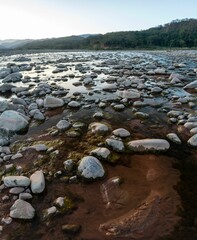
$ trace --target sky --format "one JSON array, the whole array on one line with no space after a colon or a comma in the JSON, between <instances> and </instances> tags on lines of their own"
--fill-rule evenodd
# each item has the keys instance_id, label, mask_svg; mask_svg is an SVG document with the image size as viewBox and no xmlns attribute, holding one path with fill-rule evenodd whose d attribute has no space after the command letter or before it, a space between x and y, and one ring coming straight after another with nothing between
<instances>
[{"instance_id":1,"label":"sky","mask_svg":"<svg viewBox=\"0 0 197 240\"><path fill-rule=\"evenodd\" d=\"M58 37L91 33L92 34L119 31L143 30L170 22L176 19L193 18L197 18L197 0L0 0L0 39L36 39Z\"/></svg>"}]
</instances>

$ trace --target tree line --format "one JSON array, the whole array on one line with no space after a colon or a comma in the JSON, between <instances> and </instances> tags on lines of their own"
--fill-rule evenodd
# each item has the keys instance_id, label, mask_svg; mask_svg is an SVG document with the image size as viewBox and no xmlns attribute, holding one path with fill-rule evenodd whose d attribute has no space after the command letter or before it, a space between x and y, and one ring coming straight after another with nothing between
<instances>
[{"instance_id":1,"label":"tree line","mask_svg":"<svg viewBox=\"0 0 197 240\"><path fill-rule=\"evenodd\" d=\"M182 20L175 20L167 24L158 26L147 30L135 31L113 32L105 34L91 35L87 37L78 36L74 36L58 38L47 39L41 40L36 40L30 43L25 44L21 49L78 49L101 50L108 50L141 49L147 49L170 48L197 48L197 19L184 19Z\"/></svg>"}]
</instances>

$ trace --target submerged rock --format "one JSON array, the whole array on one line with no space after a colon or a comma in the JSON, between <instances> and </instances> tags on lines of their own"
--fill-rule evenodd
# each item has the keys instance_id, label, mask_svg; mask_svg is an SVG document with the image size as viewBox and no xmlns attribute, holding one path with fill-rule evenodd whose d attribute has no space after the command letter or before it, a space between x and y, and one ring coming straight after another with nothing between
<instances>
[{"instance_id":1,"label":"submerged rock","mask_svg":"<svg viewBox=\"0 0 197 240\"><path fill-rule=\"evenodd\" d=\"M166 140L162 139L141 139L143 140L138 140L130 141L128 144L129 149L133 151L138 152L160 151L165 151L169 149L170 147L170 145Z\"/></svg>"}]
</instances>

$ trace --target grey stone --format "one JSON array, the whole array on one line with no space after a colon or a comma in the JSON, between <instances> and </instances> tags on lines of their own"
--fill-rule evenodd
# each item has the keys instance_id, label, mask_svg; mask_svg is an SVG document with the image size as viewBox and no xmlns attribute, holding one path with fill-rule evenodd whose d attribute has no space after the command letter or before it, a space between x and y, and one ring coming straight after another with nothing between
<instances>
[{"instance_id":1,"label":"grey stone","mask_svg":"<svg viewBox=\"0 0 197 240\"><path fill-rule=\"evenodd\" d=\"M35 215L35 210L30 203L27 202L23 200L19 199L15 201L15 202L10 209L10 217L18 219L33 219Z\"/></svg>"},{"instance_id":2,"label":"grey stone","mask_svg":"<svg viewBox=\"0 0 197 240\"><path fill-rule=\"evenodd\" d=\"M120 129L117 129L112 132L115 136L123 138L128 137L130 136L130 132L127 130L123 128L118 128Z\"/></svg>"},{"instance_id":3,"label":"grey stone","mask_svg":"<svg viewBox=\"0 0 197 240\"><path fill-rule=\"evenodd\" d=\"M101 147L97 148L91 151L90 154L95 156L99 158L106 159L109 157L110 153L109 149L108 149L104 147Z\"/></svg>"},{"instance_id":4,"label":"grey stone","mask_svg":"<svg viewBox=\"0 0 197 240\"><path fill-rule=\"evenodd\" d=\"M130 141L128 144L129 149L133 151L137 152L158 151L164 151L169 149L170 145L166 140L162 139L140 139L142 140L138 140Z\"/></svg>"},{"instance_id":5,"label":"grey stone","mask_svg":"<svg viewBox=\"0 0 197 240\"><path fill-rule=\"evenodd\" d=\"M61 120L57 123L56 128L57 126L58 130L62 130L61 131L69 129L71 125L67 120Z\"/></svg>"},{"instance_id":6,"label":"grey stone","mask_svg":"<svg viewBox=\"0 0 197 240\"><path fill-rule=\"evenodd\" d=\"M44 100L44 107L47 108L53 108L62 107L64 105L64 101L62 99L51 96L47 96Z\"/></svg>"},{"instance_id":7,"label":"grey stone","mask_svg":"<svg viewBox=\"0 0 197 240\"><path fill-rule=\"evenodd\" d=\"M100 178L104 176L105 172L103 168L103 167L98 159L92 156L87 156L83 158L82 158L78 167L78 171L79 175L85 178L86 179L93 179Z\"/></svg>"},{"instance_id":8,"label":"grey stone","mask_svg":"<svg viewBox=\"0 0 197 240\"><path fill-rule=\"evenodd\" d=\"M4 185L7 187L28 187L30 184L30 179L28 177L22 176L7 176L3 178Z\"/></svg>"},{"instance_id":9,"label":"grey stone","mask_svg":"<svg viewBox=\"0 0 197 240\"><path fill-rule=\"evenodd\" d=\"M15 111L11 110L7 110L2 113L0 117L0 128L3 128L8 130L9 131L17 132L24 129L28 126L28 122L24 115Z\"/></svg>"},{"instance_id":10,"label":"grey stone","mask_svg":"<svg viewBox=\"0 0 197 240\"><path fill-rule=\"evenodd\" d=\"M41 171L37 171L30 176L31 184L31 189L33 193L40 193L44 191L45 187L45 180L44 175L42 171L41 169Z\"/></svg>"},{"instance_id":11,"label":"grey stone","mask_svg":"<svg viewBox=\"0 0 197 240\"><path fill-rule=\"evenodd\" d=\"M96 122L94 122L90 124L88 128L90 129L92 133L102 133L100 134L108 132L109 130L108 126L102 123Z\"/></svg>"},{"instance_id":12,"label":"grey stone","mask_svg":"<svg viewBox=\"0 0 197 240\"><path fill-rule=\"evenodd\" d=\"M121 139L116 139L111 137L111 138L106 139L106 144L111 147L114 151L119 152L123 152L125 149L124 144Z\"/></svg>"},{"instance_id":13,"label":"grey stone","mask_svg":"<svg viewBox=\"0 0 197 240\"><path fill-rule=\"evenodd\" d=\"M68 106L72 108L78 108L82 105L78 102L76 101L72 101L68 103Z\"/></svg>"},{"instance_id":14,"label":"grey stone","mask_svg":"<svg viewBox=\"0 0 197 240\"><path fill-rule=\"evenodd\" d=\"M178 134L173 133L169 133L168 135L167 133L167 138L173 142L177 144L181 144L181 140L180 139L177 135Z\"/></svg>"}]
</instances>

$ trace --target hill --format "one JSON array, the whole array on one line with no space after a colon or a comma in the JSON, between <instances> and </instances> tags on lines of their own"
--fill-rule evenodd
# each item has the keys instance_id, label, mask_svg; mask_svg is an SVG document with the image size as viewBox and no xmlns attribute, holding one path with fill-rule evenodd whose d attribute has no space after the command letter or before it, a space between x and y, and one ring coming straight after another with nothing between
<instances>
[{"instance_id":1,"label":"hill","mask_svg":"<svg viewBox=\"0 0 197 240\"><path fill-rule=\"evenodd\" d=\"M27 43L29 43L33 41L34 40L28 39L21 40L15 39L8 39L6 40L0 40L0 49L13 49L18 48L25 45Z\"/></svg>"},{"instance_id":2,"label":"hill","mask_svg":"<svg viewBox=\"0 0 197 240\"><path fill-rule=\"evenodd\" d=\"M197 19L184 19L182 20L175 20L170 23L151 28L147 30L136 31L116 32L109 33L105 34L91 35L84 37L84 35L49 39L37 40L28 43L21 47L23 49L91 49L97 49L95 50L104 49L114 50L123 49L141 49L148 48L152 49L159 48L182 47L186 48L197 47Z\"/></svg>"}]
</instances>

